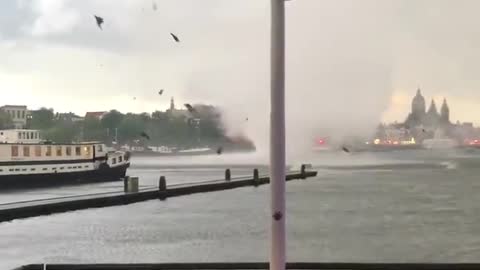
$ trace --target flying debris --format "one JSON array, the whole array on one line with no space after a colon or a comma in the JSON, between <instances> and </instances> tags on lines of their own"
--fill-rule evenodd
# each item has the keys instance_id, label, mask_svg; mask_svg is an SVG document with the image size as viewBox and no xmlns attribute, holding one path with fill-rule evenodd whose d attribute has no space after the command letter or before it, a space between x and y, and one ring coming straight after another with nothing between
<instances>
[{"instance_id":1,"label":"flying debris","mask_svg":"<svg viewBox=\"0 0 480 270\"><path fill-rule=\"evenodd\" d=\"M148 140L150 140L150 136L145 132L141 132L140 136L146 138Z\"/></svg>"},{"instance_id":2,"label":"flying debris","mask_svg":"<svg viewBox=\"0 0 480 270\"><path fill-rule=\"evenodd\" d=\"M170 34L172 37L176 42L180 42L179 38L175 35L176 34L171 33Z\"/></svg>"},{"instance_id":3,"label":"flying debris","mask_svg":"<svg viewBox=\"0 0 480 270\"><path fill-rule=\"evenodd\" d=\"M221 155L223 151L223 147L219 146L221 147L218 147L216 153L219 155Z\"/></svg>"},{"instance_id":4,"label":"flying debris","mask_svg":"<svg viewBox=\"0 0 480 270\"><path fill-rule=\"evenodd\" d=\"M97 25L101 30L103 30L102 25L104 23L104 19L101 17L94 15Z\"/></svg>"},{"instance_id":5,"label":"flying debris","mask_svg":"<svg viewBox=\"0 0 480 270\"><path fill-rule=\"evenodd\" d=\"M350 153L350 151L347 147L343 146L342 147L342 151L347 152L345 153Z\"/></svg>"},{"instance_id":6,"label":"flying debris","mask_svg":"<svg viewBox=\"0 0 480 270\"><path fill-rule=\"evenodd\" d=\"M155 12L157 10L157 6L156 2L152 2L152 8Z\"/></svg>"},{"instance_id":7,"label":"flying debris","mask_svg":"<svg viewBox=\"0 0 480 270\"><path fill-rule=\"evenodd\" d=\"M249 119L250 118L246 117L246 121L249 121Z\"/></svg>"},{"instance_id":8,"label":"flying debris","mask_svg":"<svg viewBox=\"0 0 480 270\"><path fill-rule=\"evenodd\" d=\"M157 93L160 95L162 95L164 90L162 89Z\"/></svg>"},{"instance_id":9,"label":"flying debris","mask_svg":"<svg viewBox=\"0 0 480 270\"><path fill-rule=\"evenodd\" d=\"M195 111L195 110L192 105L191 105L187 103L185 104L184 105L190 113L196 112Z\"/></svg>"}]
</instances>

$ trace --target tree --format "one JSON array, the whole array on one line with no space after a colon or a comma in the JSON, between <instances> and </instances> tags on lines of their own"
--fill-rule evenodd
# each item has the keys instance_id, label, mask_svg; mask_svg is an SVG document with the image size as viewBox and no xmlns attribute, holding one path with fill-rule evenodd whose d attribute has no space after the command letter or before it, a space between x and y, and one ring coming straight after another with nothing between
<instances>
[{"instance_id":1,"label":"tree","mask_svg":"<svg viewBox=\"0 0 480 270\"><path fill-rule=\"evenodd\" d=\"M95 117L91 116L93 117L86 117L84 121L83 128L83 139L85 140L92 141L96 141L98 140L103 141L106 137L106 131L102 126L100 120Z\"/></svg>"},{"instance_id":2,"label":"tree","mask_svg":"<svg viewBox=\"0 0 480 270\"><path fill-rule=\"evenodd\" d=\"M124 115L118 111L116 110L111 110L111 111L104 115L102 119L101 118L101 123L104 128L107 128L112 131L114 129L119 127L124 117Z\"/></svg>"},{"instance_id":3,"label":"tree","mask_svg":"<svg viewBox=\"0 0 480 270\"><path fill-rule=\"evenodd\" d=\"M0 129L6 129L13 128L13 123L10 115L3 111L0 111Z\"/></svg>"},{"instance_id":4,"label":"tree","mask_svg":"<svg viewBox=\"0 0 480 270\"><path fill-rule=\"evenodd\" d=\"M31 119L29 119L29 128L34 129L44 130L53 127L54 123L54 113L53 109L49 109L41 107L43 108L40 109L35 111L31 111Z\"/></svg>"},{"instance_id":5,"label":"tree","mask_svg":"<svg viewBox=\"0 0 480 270\"><path fill-rule=\"evenodd\" d=\"M73 141L78 140L79 135L80 131L80 125L74 123L70 123L66 121L62 121L57 124L53 127L44 131L42 136L46 139L50 140L57 143L70 143Z\"/></svg>"},{"instance_id":6,"label":"tree","mask_svg":"<svg viewBox=\"0 0 480 270\"><path fill-rule=\"evenodd\" d=\"M130 143L134 140L141 139L140 134L145 131L146 124L142 116L128 113L123 119L118 129L119 141L126 143Z\"/></svg>"}]
</instances>

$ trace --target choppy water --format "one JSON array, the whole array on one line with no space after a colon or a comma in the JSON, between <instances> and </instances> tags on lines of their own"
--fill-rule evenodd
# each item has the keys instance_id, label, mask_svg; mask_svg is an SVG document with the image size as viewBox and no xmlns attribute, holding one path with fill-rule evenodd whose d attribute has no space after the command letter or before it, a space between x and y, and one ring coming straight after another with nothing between
<instances>
[{"instance_id":1,"label":"choppy water","mask_svg":"<svg viewBox=\"0 0 480 270\"><path fill-rule=\"evenodd\" d=\"M478 262L480 257L480 157L458 153L405 152L393 153L346 155L341 153L319 155L310 160L319 170L319 176L305 181L294 181L287 184L288 208L288 256L291 261L458 262ZM173 198L165 202L151 201L124 206L86 210L14 221L0 224L0 265L2 269L28 263L47 262L91 263L96 262L182 262L205 261L264 261L268 259L269 186L261 186ZM137 160L130 173L141 176L145 185L154 185L161 173L173 182L222 178L225 166L237 165L235 172L239 174L250 173L250 168L241 165L242 157L225 157L212 166L191 158L190 163L158 160ZM15 196L46 196L102 189L104 184L65 188L63 190L29 191ZM0 197L12 196L0 193Z\"/></svg>"}]
</instances>

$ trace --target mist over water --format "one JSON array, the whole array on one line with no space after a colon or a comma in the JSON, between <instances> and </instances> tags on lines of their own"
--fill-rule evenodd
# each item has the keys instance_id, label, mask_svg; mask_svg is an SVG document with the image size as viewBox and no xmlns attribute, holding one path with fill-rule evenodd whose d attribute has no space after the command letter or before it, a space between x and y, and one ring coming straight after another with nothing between
<instances>
[{"instance_id":1,"label":"mist over water","mask_svg":"<svg viewBox=\"0 0 480 270\"><path fill-rule=\"evenodd\" d=\"M293 159L300 158L310 152L316 137L330 137L331 141L339 143L347 136L370 136L379 122L382 114L389 104L392 91L391 74L391 50L388 24L378 24L378 20L387 21L389 10L381 3L377 6L351 1L338 2L318 1L300 1L288 4L287 14L286 83L287 153ZM270 97L269 80L269 29L268 6L263 4L262 11L255 14L262 20L255 25L251 23L245 32L236 32L232 39L246 47L234 47L228 57L214 59L208 63L208 69L198 66L199 72L192 72L187 79L191 87L197 89L196 93L188 92L201 100L206 100L220 105L224 114L224 124L229 134L244 134L253 139L260 154L268 153Z\"/></svg>"}]
</instances>

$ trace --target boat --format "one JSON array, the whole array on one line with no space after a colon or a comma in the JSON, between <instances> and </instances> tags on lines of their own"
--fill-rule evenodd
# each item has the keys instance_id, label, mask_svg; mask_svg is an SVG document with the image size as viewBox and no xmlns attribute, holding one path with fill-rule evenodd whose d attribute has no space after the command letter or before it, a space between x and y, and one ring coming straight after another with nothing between
<instances>
[{"instance_id":1,"label":"boat","mask_svg":"<svg viewBox=\"0 0 480 270\"><path fill-rule=\"evenodd\" d=\"M216 154L216 151L213 149L208 147L200 148L194 148L182 149L180 150L176 148L171 148L163 146L158 147L152 146L145 147L141 146L133 146L129 147L125 146L121 149L130 149L132 156L142 156L146 157L153 156L190 156L207 155Z\"/></svg>"},{"instance_id":2,"label":"boat","mask_svg":"<svg viewBox=\"0 0 480 270\"><path fill-rule=\"evenodd\" d=\"M130 152L116 151L99 142L84 142L65 144L59 144L40 139L40 132L36 130L13 129L11 130L0 130L0 188L20 188L38 186L47 186L88 182L99 182L119 180L124 177L130 164Z\"/></svg>"},{"instance_id":3,"label":"boat","mask_svg":"<svg viewBox=\"0 0 480 270\"><path fill-rule=\"evenodd\" d=\"M422 142L423 146L427 149L450 149L457 148L459 145L455 140L447 138L435 138L431 139L427 139Z\"/></svg>"},{"instance_id":4,"label":"boat","mask_svg":"<svg viewBox=\"0 0 480 270\"><path fill-rule=\"evenodd\" d=\"M328 139L326 138L319 138L315 139L314 145L312 149L313 152L319 152L332 151L332 146L328 143L327 142Z\"/></svg>"},{"instance_id":5,"label":"boat","mask_svg":"<svg viewBox=\"0 0 480 270\"><path fill-rule=\"evenodd\" d=\"M417 150L424 149L424 145L417 143L413 137L408 140L391 140L387 139L385 140L381 140L377 138L372 141L368 141L363 144L356 145L354 148L354 151L359 152L388 152L392 151L413 150Z\"/></svg>"}]
</instances>

